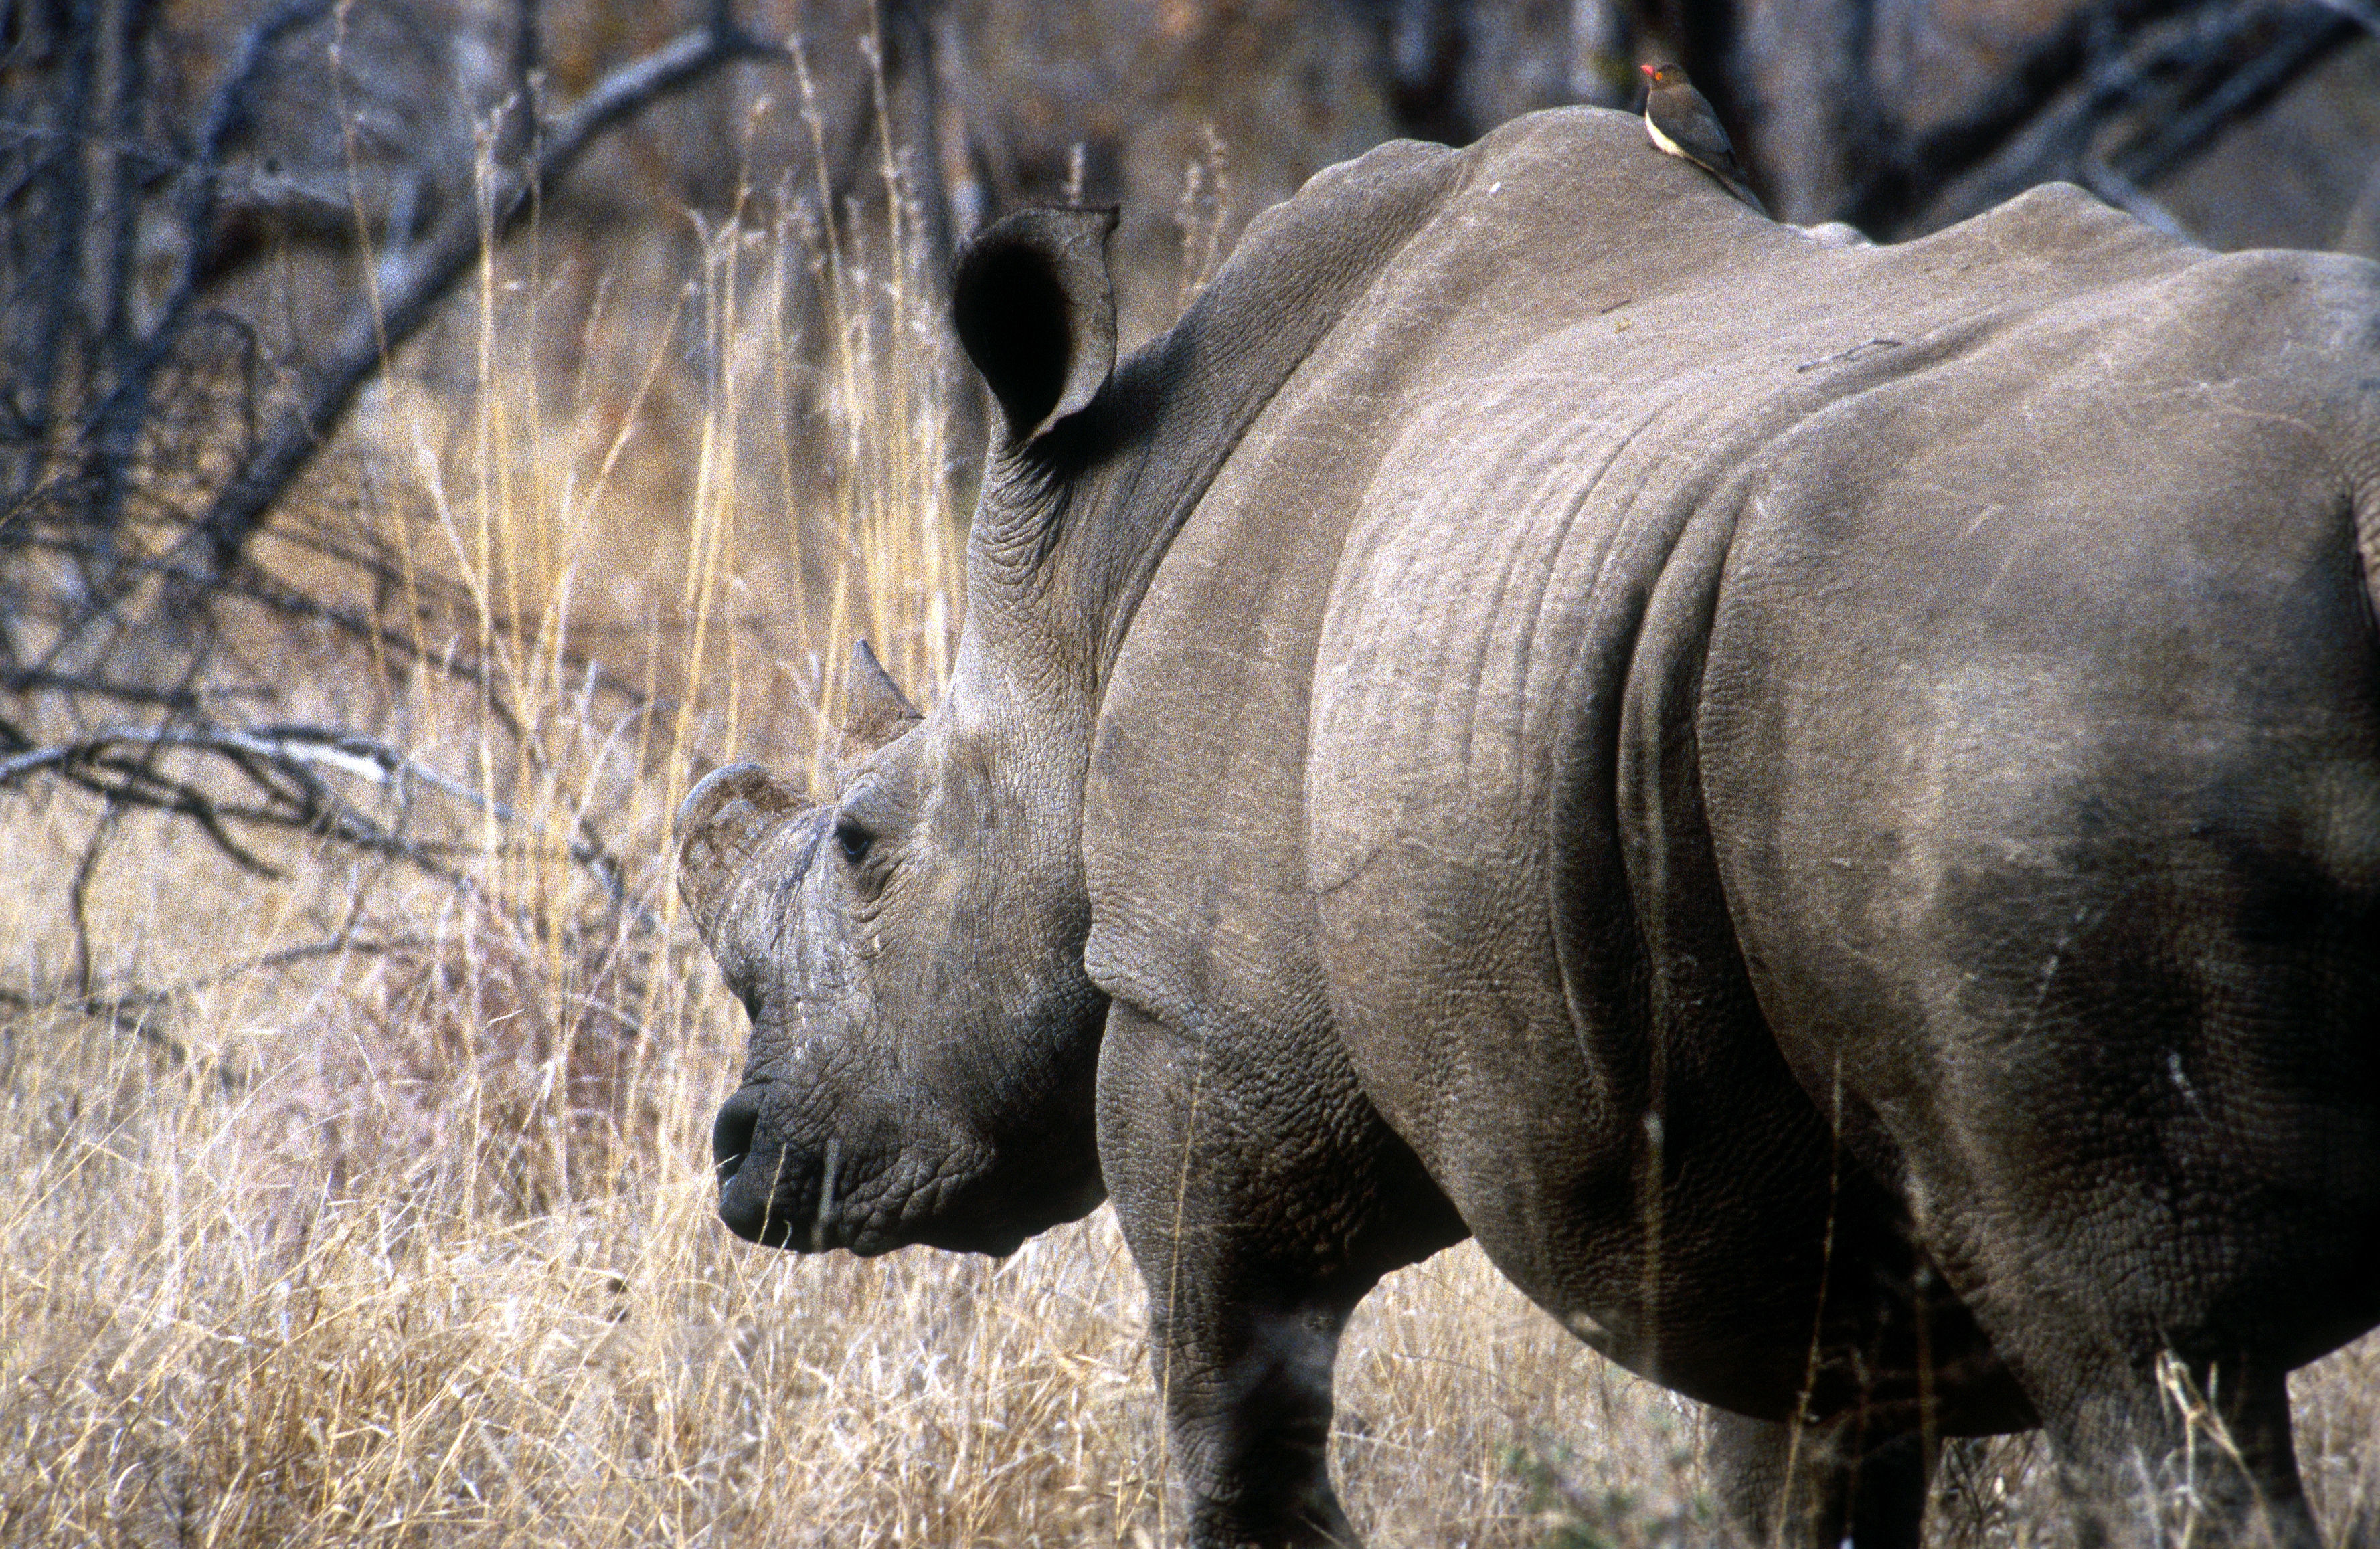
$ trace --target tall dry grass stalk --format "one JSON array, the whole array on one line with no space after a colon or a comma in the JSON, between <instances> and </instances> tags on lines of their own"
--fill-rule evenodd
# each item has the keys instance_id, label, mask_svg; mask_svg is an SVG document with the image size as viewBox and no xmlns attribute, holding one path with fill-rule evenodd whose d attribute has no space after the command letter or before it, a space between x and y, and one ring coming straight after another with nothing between
<instances>
[{"instance_id":1,"label":"tall dry grass stalk","mask_svg":"<svg viewBox=\"0 0 2380 1549\"><path fill-rule=\"evenodd\" d=\"M257 617L225 647L273 661L282 718L364 729L409 753L418 775L358 767L327 776L443 868L289 837L258 843L279 877L238 869L188 825L126 818L103 851L86 847L93 812L63 788L0 798L14 886L0 894L0 975L49 985L79 949L56 902L78 876L95 982L171 986L174 993L11 1012L0 1047L0 1543L11 1544L999 1544L1146 1542L1160 1523L1160 1460L1135 1276L1105 1212L997 1264L913 1250L873 1264L762 1253L716 1225L706 1131L741 1059L741 1017L677 919L665 861L668 817L692 772L736 756L796 768L820 758L847 642L865 634L903 680L929 696L946 672L964 601L950 430L958 388L897 163L871 219L791 183L747 188L731 219L696 229L659 284L583 284L582 256L540 251L489 266L443 348L472 362L462 381L403 378L375 393L327 481L267 551L280 572L332 587L368 571L385 635L365 641ZM1706 1514L1689 1408L1593 1360L1463 1248L1392 1278L1359 1313L1342 1359L1337 1464L1353 1514L1384 1544L1691 1543ZM2304 1382L2308 1476L2336 1522L2374 1491L2374 1351L2367 1342ZM2030 1543L2045 1531L2038 1452L2011 1444L1955 1453L1937 1535L1949 1543ZM799 465L787 426L824 414L828 466ZM674 348L703 362L698 401L673 398ZM544 369L561 333L578 364L557 389Z\"/></svg>"}]
</instances>

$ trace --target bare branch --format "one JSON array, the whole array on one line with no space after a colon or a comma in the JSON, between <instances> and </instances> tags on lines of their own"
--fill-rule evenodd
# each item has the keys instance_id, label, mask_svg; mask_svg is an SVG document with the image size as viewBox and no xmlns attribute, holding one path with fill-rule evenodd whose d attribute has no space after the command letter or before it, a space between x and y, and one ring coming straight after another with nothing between
<instances>
[{"instance_id":1,"label":"bare branch","mask_svg":"<svg viewBox=\"0 0 2380 1549\"><path fill-rule=\"evenodd\" d=\"M155 988L125 984L48 998L0 985L0 1004L21 1015L63 1011L107 1022L160 1049L180 1066L203 1068L227 1091L244 1084L230 1068L212 1057L196 1052L158 1026L153 1015L176 1001L248 975L329 957L370 956L420 947L426 938L411 935L372 939L357 938L346 926L328 939L251 956L174 985Z\"/></svg>"},{"instance_id":2,"label":"bare branch","mask_svg":"<svg viewBox=\"0 0 2380 1549\"><path fill-rule=\"evenodd\" d=\"M102 484L97 509L103 519L111 519L121 505L137 438L149 415L156 376L178 343L191 309L202 291L212 248L224 158L234 137L245 127L252 112L256 84L282 39L327 15L335 0L284 0L242 36L230 67L212 98L185 169L186 189L178 217L186 248L173 286L119 382L94 412L84 435L85 454Z\"/></svg>"},{"instance_id":3,"label":"bare branch","mask_svg":"<svg viewBox=\"0 0 2380 1549\"><path fill-rule=\"evenodd\" d=\"M123 0L115 18L116 67L109 125L114 172L106 188L106 242L100 337L120 357L130 351L134 331L129 316L139 224L139 187L145 155L140 146L140 129L151 105L150 47L157 7L154 0Z\"/></svg>"},{"instance_id":4,"label":"bare branch","mask_svg":"<svg viewBox=\"0 0 2380 1549\"><path fill-rule=\"evenodd\" d=\"M316 834L401 860L453 882L463 878L435 857L452 847L423 843L374 822L334 793L315 771L329 770L382 787L404 805L416 788L433 791L542 838L546 824L372 739L332 728L292 724L241 730L215 727L106 728L65 744L25 751L0 759L0 789L43 772L71 781L112 803L170 810L193 818L235 862L263 876L280 873L231 838L225 820ZM228 805L187 781L174 780L153 768L157 756L169 750L210 755L228 765L265 793L262 807ZM658 922L649 907L629 895L617 860L581 817L563 848L569 860L590 872L617 906L648 926Z\"/></svg>"},{"instance_id":5,"label":"bare branch","mask_svg":"<svg viewBox=\"0 0 2380 1549\"><path fill-rule=\"evenodd\" d=\"M2096 157L2086 160L2081 168L2082 184L2098 197L2165 234L2185 240L2192 240L2192 236L2173 214L2130 178Z\"/></svg>"},{"instance_id":6,"label":"bare branch","mask_svg":"<svg viewBox=\"0 0 2380 1549\"><path fill-rule=\"evenodd\" d=\"M2231 75L2194 108L2167 119L2119 155L2124 177L2141 185L2153 181L2204 150L2226 125L2261 106L2319 61L2355 37L2359 17L2347 7L2353 0L2312 0L2280 20L2277 38L2258 58Z\"/></svg>"},{"instance_id":7,"label":"bare branch","mask_svg":"<svg viewBox=\"0 0 2380 1549\"><path fill-rule=\"evenodd\" d=\"M89 889L100 859L121 816L122 804L111 800L87 840L68 890L68 914L75 938L75 979L77 995L89 996L94 980L88 914Z\"/></svg>"},{"instance_id":8,"label":"bare branch","mask_svg":"<svg viewBox=\"0 0 2380 1549\"><path fill-rule=\"evenodd\" d=\"M477 210L461 211L432 238L383 258L375 286L382 307L377 322L370 309L358 307L298 405L284 412L265 435L262 446L214 500L193 533L194 562L212 575L229 570L281 494L315 456L364 384L386 367L387 354L424 324L444 296L483 256L489 234L500 239L515 228L540 190L567 173L594 141L666 94L686 89L734 60L786 58L783 46L716 24L689 32L603 78L572 108L544 127L526 167L499 169L485 232Z\"/></svg>"},{"instance_id":9,"label":"bare branch","mask_svg":"<svg viewBox=\"0 0 2380 1549\"><path fill-rule=\"evenodd\" d=\"M1864 185L1853 190L1834 218L1879 236L1897 230L1918 212L1935 192L1998 154L2033 124L2045 106L2091 67L2093 40L2120 28L2134 28L2187 7L2186 0L2102 0L2076 7L2060 26L2044 37L1968 111L1883 153Z\"/></svg>"},{"instance_id":10,"label":"bare branch","mask_svg":"<svg viewBox=\"0 0 2380 1549\"><path fill-rule=\"evenodd\" d=\"M2380 38L2380 6L2374 6L2371 0L2318 0L2327 8L2352 20L2368 33Z\"/></svg>"},{"instance_id":11,"label":"bare branch","mask_svg":"<svg viewBox=\"0 0 2380 1549\"><path fill-rule=\"evenodd\" d=\"M2058 177L2090 178L2090 151L2102 131L2127 114L2159 126L2133 146L2107 158L2106 197L2124 204L2123 189L2139 188L2209 142L2225 125L2270 96L2353 34L2353 27L2315 0L2268 0L2260 4L2205 4L2135 33L2123 52L2098 64L1968 175L1950 185L1925 212L1929 224L1945 224L1982 212L2038 183Z\"/></svg>"},{"instance_id":12,"label":"bare branch","mask_svg":"<svg viewBox=\"0 0 2380 1549\"><path fill-rule=\"evenodd\" d=\"M404 664L486 691L485 708L516 741L523 734L518 716L483 664L425 647L419 635L389 625L366 609L331 603L281 579L267 567L251 561L236 573L218 577L193 566L127 551L115 562L122 574L160 579L170 587L253 603L283 617L327 625ZM44 689L92 693L128 702L151 702L181 708L188 696L182 691L123 684L41 666L0 672L0 688L27 693ZM599 689L626 703L635 714L671 714L684 708L668 696L651 696L576 651L565 650L560 659L574 675L588 677ZM316 535L304 535L296 540L364 573L367 580L394 585L397 578L383 560ZM457 605L467 600L430 577L416 575L407 585L423 598L422 622L432 620L438 605ZM212 698L273 696L269 688L218 686L188 692ZM70 559L80 551L76 544L39 536L20 542L25 549L55 551ZM497 612L487 620L495 634L520 637L535 625Z\"/></svg>"},{"instance_id":13,"label":"bare branch","mask_svg":"<svg viewBox=\"0 0 2380 1549\"><path fill-rule=\"evenodd\" d=\"M51 227L46 260L51 275L65 276L80 273L87 193L81 139L87 132L100 67L96 7L88 0L76 0L68 16L74 45L61 112L58 143L45 157L34 180L45 188L42 215ZM74 285L55 283L48 287L27 369L27 390L20 412L29 419L24 434L30 452L19 467L15 495L22 497L40 483L45 473L42 454L60 416L59 389L67 374L64 357L78 297Z\"/></svg>"},{"instance_id":14,"label":"bare branch","mask_svg":"<svg viewBox=\"0 0 2380 1549\"><path fill-rule=\"evenodd\" d=\"M0 984L0 1008L7 1008L22 1017L51 1011L65 1011L105 1022L153 1046L179 1067L209 1066L219 1083L228 1091L237 1084L222 1065L195 1054L189 1047L154 1025L147 1013L152 1008L148 1003L118 1001L104 996L42 998Z\"/></svg>"}]
</instances>

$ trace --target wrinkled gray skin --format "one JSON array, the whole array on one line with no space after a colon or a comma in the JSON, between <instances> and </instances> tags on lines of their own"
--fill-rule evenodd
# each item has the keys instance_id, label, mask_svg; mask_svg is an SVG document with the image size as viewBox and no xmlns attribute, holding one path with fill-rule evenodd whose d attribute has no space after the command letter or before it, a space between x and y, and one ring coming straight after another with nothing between
<instances>
[{"instance_id":1,"label":"wrinkled gray skin","mask_svg":"<svg viewBox=\"0 0 2380 1549\"><path fill-rule=\"evenodd\" d=\"M1756 218L1620 116L1581 110L1524 119L1463 153L1399 143L1332 170L1266 217L1178 328L1117 367L1100 215L1039 212L996 225L961 263L954 319L1004 418L971 540L969 617L953 682L921 720L866 659L855 670L854 772L824 808L742 767L711 777L682 816L686 896L755 1025L748 1069L718 1121L723 1217L760 1241L872 1253L912 1241L998 1253L1111 1195L1147 1281L1189 1537L1197 1544L1350 1543L1324 1467L1336 1337L1379 1276L1473 1234L1505 1275L1601 1351L1713 1407L1723 1502L1742 1536L1802 1545L1915 1543L1934 1446L1944 1435L2046 1426L2084 1543L2155 1542L2143 1492L2195 1471L2202 1543L2315 1543L2292 1459L2284 1374L2380 1321L2380 656L2368 577L2380 552L2380 268L2327 256L2193 250L2058 187L1918 243L1844 248ZM2240 1456L2185 1440L2159 1374L2211 1393Z\"/></svg>"}]
</instances>

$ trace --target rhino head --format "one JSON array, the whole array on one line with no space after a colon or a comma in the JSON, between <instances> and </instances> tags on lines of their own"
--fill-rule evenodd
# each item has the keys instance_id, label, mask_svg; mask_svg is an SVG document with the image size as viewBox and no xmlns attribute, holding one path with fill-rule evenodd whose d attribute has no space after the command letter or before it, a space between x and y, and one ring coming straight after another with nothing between
<instances>
[{"instance_id":1,"label":"rhino head","mask_svg":"<svg viewBox=\"0 0 2380 1549\"><path fill-rule=\"evenodd\" d=\"M1096 1053L1107 1003L1082 966L1089 917L1078 829L1096 670L1062 642L1077 600L1047 563L1047 535L1079 480L1085 419L1113 368L1115 321L1103 247L1114 217L1099 212L1036 212L1003 222L968 249L953 283L958 334L996 400L1001 422L969 542L969 615L946 693L921 715L861 642L854 650L838 794L816 805L751 765L720 768L688 793L678 817L680 887L693 921L753 1023L747 1066L713 1131L723 1221L739 1235L771 1245L875 1253L908 1243L1005 1253L1032 1233L1087 1213L1104 1198L1092 1121Z\"/></svg>"},{"instance_id":2,"label":"rhino head","mask_svg":"<svg viewBox=\"0 0 2380 1549\"><path fill-rule=\"evenodd\" d=\"M1402 143L1317 177L1311 216L1282 205L1251 222L1231 261L1172 328L1119 366L1106 244L1115 224L1110 212L1027 211L1003 218L969 244L953 277L952 315L957 337L996 404L992 448L967 544L968 608L950 684L920 716L865 651L856 653L844 777L835 800L814 806L749 766L720 770L689 794L680 818L681 887L696 924L754 1023L748 1064L715 1130L723 1218L742 1235L777 1245L875 1253L910 1242L998 1253L1103 1199L1094 1121L1096 1068L1108 1002L1083 963L1092 925L1081 815L1102 682L1167 545L1273 394L1438 202L1460 166L1444 150Z\"/></svg>"}]
</instances>

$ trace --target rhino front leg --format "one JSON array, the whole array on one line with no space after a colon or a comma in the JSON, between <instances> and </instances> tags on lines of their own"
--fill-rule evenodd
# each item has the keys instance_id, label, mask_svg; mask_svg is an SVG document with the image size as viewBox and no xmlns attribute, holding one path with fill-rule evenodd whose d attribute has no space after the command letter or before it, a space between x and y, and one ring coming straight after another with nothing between
<instances>
[{"instance_id":1,"label":"rhino front leg","mask_svg":"<svg viewBox=\"0 0 2380 1549\"><path fill-rule=\"evenodd\" d=\"M1847 1541L1855 1549L1919 1549L1931 1469L1920 1436L1909 1433L1879 1437L1864 1435L1855 1422L1801 1426L1761 1421L1715 1410L1711 1411L1710 1461L1721 1507L1738 1542L1754 1549L1837 1549Z\"/></svg>"},{"instance_id":2,"label":"rhino front leg","mask_svg":"<svg viewBox=\"0 0 2380 1549\"><path fill-rule=\"evenodd\" d=\"M1186 1542L1199 1549L1312 1544L1354 1545L1361 1542L1336 1497L1328 1471L1328 1442L1332 1412L1331 1369L1348 1310L1324 1298L1295 1307L1218 1306L1196 1286L1176 1299L1175 1312L1156 1333L1155 1359L1168 1430L1171 1471L1186 1518Z\"/></svg>"},{"instance_id":3,"label":"rhino front leg","mask_svg":"<svg viewBox=\"0 0 2380 1549\"><path fill-rule=\"evenodd\" d=\"M1451 1209L1355 1090L1351 1075L1335 1081L1330 1055L1306 1040L1228 1038L1231 1058L1200 1047L1119 1001L1111 1014L1099 1071L1100 1148L1106 1179L1149 1296L1153 1373L1162 1393L1172 1480L1194 1549L1358 1544L1331 1484L1328 1466L1333 1367L1340 1335L1354 1306L1389 1270L1416 1261L1463 1235Z\"/></svg>"}]
</instances>

